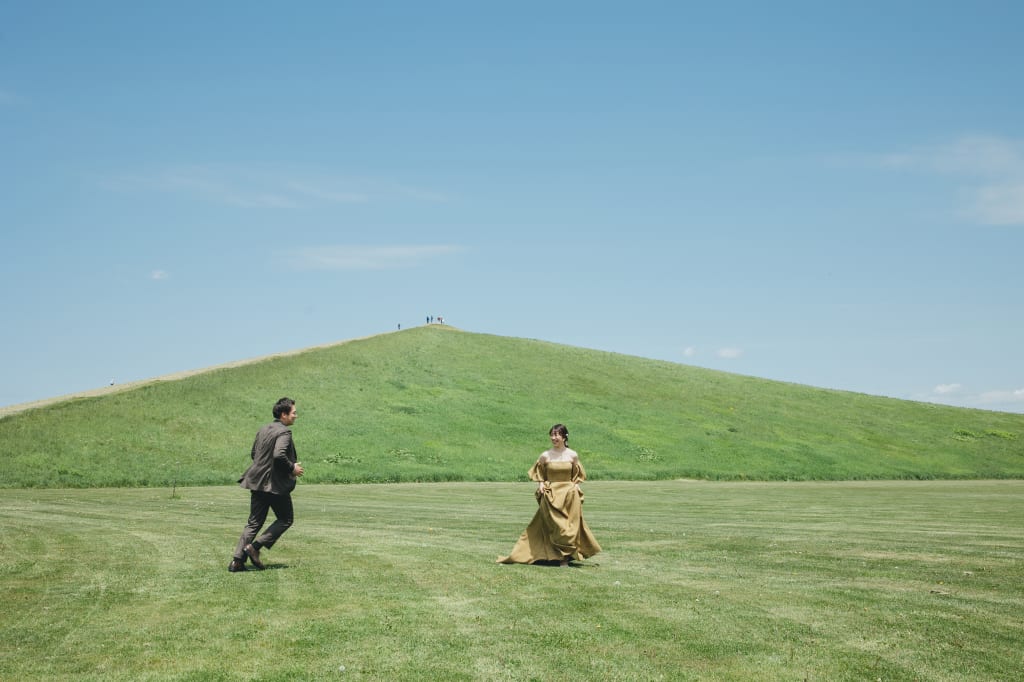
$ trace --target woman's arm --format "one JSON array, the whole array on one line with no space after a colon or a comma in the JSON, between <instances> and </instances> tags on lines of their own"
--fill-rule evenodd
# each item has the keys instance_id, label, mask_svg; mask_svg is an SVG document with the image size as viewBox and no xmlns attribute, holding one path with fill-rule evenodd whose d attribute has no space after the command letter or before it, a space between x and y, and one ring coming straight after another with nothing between
<instances>
[{"instance_id":1,"label":"woman's arm","mask_svg":"<svg viewBox=\"0 0 1024 682\"><path fill-rule=\"evenodd\" d=\"M541 454L536 462L530 469L528 474L530 479L538 483L538 487L537 492L544 493L545 484L547 477L547 469L548 457L546 452Z\"/></svg>"},{"instance_id":2,"label":"woman's arm","mask_svg":"<svg viewBox=\"0 0 1024 682\"><path fill-rule=\"evenodd\" d=\"M573 452L572 457L573 466L572 467L572 480L575 485L576 489L582 493L582 490L579 484L586 479L585 471L577 453Z\"/></svg>"}]
</instances>

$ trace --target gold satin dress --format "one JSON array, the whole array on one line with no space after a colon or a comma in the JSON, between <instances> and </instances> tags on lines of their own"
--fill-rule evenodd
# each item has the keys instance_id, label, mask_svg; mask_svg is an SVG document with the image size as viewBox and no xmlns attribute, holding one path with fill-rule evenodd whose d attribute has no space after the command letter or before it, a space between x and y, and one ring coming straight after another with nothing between
<instances>
[{"instance_id":1,"label":"gold satin dress","mask_svg":"<svg viewBox=\"0 0 1024 682\"><path fill-rule=\"evenodd\" d=\"M585 480L585 473L578 461L550 461L539 459L529 471L529 476L534 482L548 482L544 493L537 492L538 508L531 522L516 543L509 555L498 559L498 563L519 563L528 564L540 561L561 561L565 559L584 559L599 553L601 549L582 516L583 493L576 489L576 484Z\"/></svg>"}]
</instances>

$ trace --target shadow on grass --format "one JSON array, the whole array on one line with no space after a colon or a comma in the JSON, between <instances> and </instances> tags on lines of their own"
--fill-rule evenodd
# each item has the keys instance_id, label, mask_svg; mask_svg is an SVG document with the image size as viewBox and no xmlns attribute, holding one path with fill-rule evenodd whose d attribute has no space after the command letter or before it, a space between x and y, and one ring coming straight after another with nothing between
<instances>
[{"instance_id":1,"label":"shadow on grass","mask_svg":"<svg viewBox=\"0 0 1024 682\"><path fill-rule=\"evenodd\" d=\"M270 571L284 569L289 569L289 564L265 564L265 569L260 569L247 565L246 566L244 571L238 571L236 572L255 573L260 573L266 571Z\"/></svg>"},{"instance_id":2,"label":"shadow on grass","mask_svg":"<svg viewBox=\"0 0 1024 682\"><path fill-rule=\"evenodd\" d=\"M501 564L504 565L519 565L536 566L552 568L557 568L562 567L559 561L555 560L539 560L529 564ZM586 569L595 568L599 566L599 563L587 563L571 560L565 568Z\"/></svg>"}]
</instances>

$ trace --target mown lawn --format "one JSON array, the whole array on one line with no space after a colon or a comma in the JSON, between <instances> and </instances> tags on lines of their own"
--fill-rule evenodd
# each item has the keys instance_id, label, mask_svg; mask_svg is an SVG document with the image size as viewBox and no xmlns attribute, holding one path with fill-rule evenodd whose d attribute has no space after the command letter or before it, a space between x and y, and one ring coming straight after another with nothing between
<instances>
[{"instance_id":1,"label":"mown lawn","mask_svg":"<svg viewBox=\"0 0 1024 682\"><path fill-rule=\"evenodd\" d=\"M31 680L1017 680L1024 666L1024 480L830 483L589 482L585 514L605 552L573 568L496 565L496 556L509 550L534 510L528 483L450 483L363 485L301 485L296 494L297 524L266 557L269 570L230 575L225 568L247 511L247 493L235 487L160 489L5 490L0 506L0 583L6 603L0 625L0 680Z\"/></svg>"}]
</instances>

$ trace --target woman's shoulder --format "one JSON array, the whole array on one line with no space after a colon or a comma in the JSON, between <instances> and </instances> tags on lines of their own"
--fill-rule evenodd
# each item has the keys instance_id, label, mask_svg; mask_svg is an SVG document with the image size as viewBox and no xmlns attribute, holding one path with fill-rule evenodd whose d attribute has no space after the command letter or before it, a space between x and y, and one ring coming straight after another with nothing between
<instances>
[{"instance_id":1,"label":"woman's shoulder","mask_svg":"<svg viewBox=\"0 0 1024 682\"><path fill-rule=\"evenodd\" d=\"M544 451L538 458L538 463L559 462L578 462L579 458L578 453L572 449L566 448L556 453L549 450Z\"/></svg>"}]
</instances>

